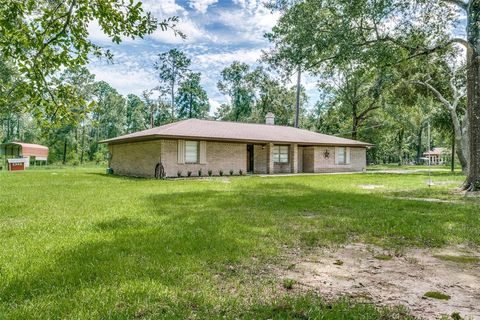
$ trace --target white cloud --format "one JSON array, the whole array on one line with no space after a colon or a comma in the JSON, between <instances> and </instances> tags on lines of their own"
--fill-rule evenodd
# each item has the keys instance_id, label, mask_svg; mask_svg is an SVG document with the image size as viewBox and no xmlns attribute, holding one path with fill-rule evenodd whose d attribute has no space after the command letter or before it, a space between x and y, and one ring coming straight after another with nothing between
<instances>
[{"instance_id":1,"label":"white cloud","mask_svg":"<svg viewBox=\"0 0 480 320\"><path fill-rule=\"evenodd\" d=\"M280 12L271 12L262 5L251 11L243 9L229 10L219 10L217 20L224 25L232 29L231 37L226 41L236 42L261 43L265 43L267 42L264 36L265 33L271 31L272 27L276 24L280 16Z\"/></svg>"},{"instance_id":2,"label":"white cloud","mask_svg":"<svg viewBox=\"0 0 480 320\"><path fill-rule=\"evenodd\" d=\"M88 70L95 75L96 82L102 80L107 82L113 87L118 90L120 94L125 95L132 93L134 94L141 95L142 91L154 87L156 80L152 72L145 68L141 68L133 62L129 61L124 63L114 64L90 65Z\"/></svg>"},{"instance_id":3,"label":"white cloud","mask_svg":"<svg viewBox=\"0 0 480 320\"><path fill-rule=\"evenodd\" d=\"M246 9L253 10L257 8L261 5L262 5L261 1L257 0L233 0L234 3L241 6L242 8Z\"/></svg>"},{"instance_id":4,"label":"white cloud","mask_svg":"<svg viewBox=\"0 0 480 320\"><path fill-rule=\"evenodd\" d=\"M94 20L89 23L88 27L88 31L89 35L88 38L95 43L104 45L107 44L114 44L112 40L109 36L104 33L97 21ZM135 41L141 41L141 39L134 39L127 37L123 37L122 39L122 43L132 43Z\"/></svg>"},{"instance_id":5,"label":"white cloud","mask_svg":"<svg viewBox=\"0 0 480 320\"><path fill-rule=\"evenodd\" d=\"M210 34L189 18L185 17L177 24L176 29L180 31L186 35L186 39L184 39L178 35L171 29L164 31L157 29L152 35L148 36L158 42L169 44L187 44L205 42L216 42L216 37Z\"/></svg>"},{"instance_id":6,"label":"white cloud","mask_svg":"<svg viewBox=\"0 0 480 320\"><path fill-rule=\"evenodd\" d=\"M216 114L215 113L219 108L221 104L221 103L214 99L210 98L209 101L210 107L211 105L210 112L208 112L212 115Z\"/></svg>"},{"instance_id":7,"label":"white cloud","mask_svg":"<svg viewBox=\"0 0 480 320\"><path fill-rule=\"evenodd\" d=\"M189 2L191 7L200 12L204 14L207 12L209 6L210 6L217 3L219 1L217 0L190 0Z\"/></svg>"},{"instance_id":8,"label":"white cloud","mask_svg":"<svg viewBox=\"0 0 480 320\"><path fill-rule=\"evenodd\" d=\"M248 64L252 64L258 61L262 54L262 50L256 48L254 49L241 49L233 51L228 52L216 53L211 53L199 54L194 58L195 62L205 66L207 68L213 65L226 65L230 64L235 61L243 62Z\"/></svg>"},{"instance_id":9,"label":"white cloud","mask_svg":"<svg viewBox=\"0 0 480 320\"><path fill-rule=\"evenodd\" d=\"M144 10L152 13L156 18L160 19L164 19L171 16L183 16L188 14L187 10L182 6L177 4L175 0L143 0L143 6Z\"/></svg>"}]
</instances>

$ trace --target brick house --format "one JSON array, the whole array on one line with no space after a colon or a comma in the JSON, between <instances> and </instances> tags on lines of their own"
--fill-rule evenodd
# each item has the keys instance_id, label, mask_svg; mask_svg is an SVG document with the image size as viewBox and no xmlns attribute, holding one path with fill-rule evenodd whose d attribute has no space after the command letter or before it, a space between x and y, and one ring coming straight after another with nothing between
<instances>
[{"instance_id":1,"label":"brick house","mask_svg":"<svg viewBox=\"0 0 480 320\"><path fill-rule=\"evenodd\" d=\"M109 165L115 174L144 177L154 177L159 172L158 167L162 167L167 177L176 177L179 172L185 177L190 170L195 177L201 169L203 175L207 175L208 170L212 170L213 175L218 175L221 169L227 176L232 169L236 175L240 170L244 173L265 174L294 173L347 172L360 172L366 169L366 150L371 144L313 132L307 130L273 124L274 117L269 113L266 124L257 124L191 119L181 121L103 141L108 144L109 154Z\"/></svg>"}]
</instances>

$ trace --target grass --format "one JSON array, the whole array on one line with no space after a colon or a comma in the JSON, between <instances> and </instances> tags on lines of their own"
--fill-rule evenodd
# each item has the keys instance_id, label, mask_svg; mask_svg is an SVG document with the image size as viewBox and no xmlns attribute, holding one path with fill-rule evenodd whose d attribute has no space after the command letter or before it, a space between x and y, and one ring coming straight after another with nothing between
<instances>
[{"instance_id":1,"label":"grass","mask_svg":"<svg viewBox=\"0 0 480 320\"><path fill-rule=\"evenodd\" d=\"M459 263L463 263L470 264L480 263L480 259L479 257L469 256L463 256L443 255L434 255L434 257L441 260Z\"/></svg>"},{"instance_id":2,"label":"grass","mask_svg":"<svg viewBox=\"0 0 480 320\"><path fill-rule=\"evenodd\" d=\"M443 170L447 171L452 169L449 163L444 165L435 165L429 166L428 164L414 165L398 165L398 163L392 163L390 164L383 164L369 165L367 169L372 171L379 170L430 170L428 169L435 170ZM455 169L456 172L461 172L461 168L459 164L456 164Z\"/></svg>"},{"instance_id":3,"label":"grass","mask_svg":"<svg viewBox=\"0 0 480 320\"><path fill-rule=\"evenodd\" d=\"M283 287L288 290L294 289L293 288L296 283L297 282L293 279L291 279L287 278L283 280Z\"/></svg>"},{"instance_id":4,"label":"grass","mask_svg":"<svg viewBox=\"0 0 480 320\"><path fill-rule=\"evenodd\" d=\"M228 177L158 181L104 175L104 168L80 167L71 169L50 169L12 173L0 172L0 319L56 319L207 318L325 318L394 318L401 311L382 308L340 300L329 304L314 294L286 293L281 279L264 268L279 263L282 256L290 250L352 242L372 243L388 249L410 247L439 247L456 244L480 245L480 216L478 212L478 199L466 199L450 191L460 184L464 177L447 173L435 173L433 179L440 184L428 188L425 174L371 174L271 177ZM407 196L450 199L456 203L435 203L397 198ZM366 190L358 187L366 184L383 185L381 190Z\"/></svg>"},{"instance_id":5,"label":"grass","mask_svg":"<svg viewBox=\"0 0 480 320\"><path fill-rule=\"evenodd\" d=\"M434 291L429 291L424 294L424 297L433 298L433 299L442 300L450 300L451 296L448 295L440 292Z\"/></svg>"}]
</instances>

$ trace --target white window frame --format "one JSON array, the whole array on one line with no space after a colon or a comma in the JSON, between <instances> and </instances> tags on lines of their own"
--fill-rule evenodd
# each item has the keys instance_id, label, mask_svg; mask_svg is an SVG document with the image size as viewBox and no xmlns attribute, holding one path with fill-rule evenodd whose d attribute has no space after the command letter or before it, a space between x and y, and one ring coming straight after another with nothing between
<instances>
[{"instance_id":1,"label":"white window frame","mask_svg":"<svg viewBox=\"0 0 480 320\"><path fill-rule=\"evenodd\" d=\"M290 146L288 145L274 145L273 148L273 161L274 163L283 164L288 164L290 155L289 156L290 150Z\"/></svg>"},{"instance_id":2,"label":"white window frame","mask_svg":"<svg viewBox=\"0 0 480 320\"><path fill-rule=\"evenodd\" d=\"M184 159L185 164L198 164L200 159L200 154L199 156L200 150L199 145L199 141L187 140L185 142L185 148ZM193 145L191 144L195 144L196 148L196 155L195 153L196 158L195 161L191 161L193 160L193 156L190 160L188 157L188 151L189 145Z\"/></svg>"}]
</instances>

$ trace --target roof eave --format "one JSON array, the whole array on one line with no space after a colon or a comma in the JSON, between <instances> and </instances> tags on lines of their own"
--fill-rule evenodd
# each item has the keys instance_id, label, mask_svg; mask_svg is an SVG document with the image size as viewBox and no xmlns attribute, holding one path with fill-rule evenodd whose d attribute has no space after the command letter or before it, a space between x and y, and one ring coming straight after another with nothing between
<instances>
[{"instance_id":1,"label":"roof eave","mask_svg":"<svg viewBox=\"0 0 480 320\"><path fill-rule=\"evenodd\" d=\"M285 141L277 140L279 141L263 140L237 139L195 136L166 135L161 135L155 134L151 135L136 137L120 138L116 138L99 141L99 143L113 144L117 144L133 142L138 142L155 140L160 139L200 139L210 141L223 141L221 142L229 141L245 143L257 143L259 144L272 143L283 144L281 143L292 144L314 145L319 146L337 146L360 147L372 148L375 145L367 143L362 142L354 143L326 143L303 141Z\"/></svg>"}]
</instances>

